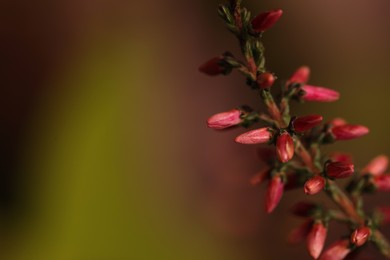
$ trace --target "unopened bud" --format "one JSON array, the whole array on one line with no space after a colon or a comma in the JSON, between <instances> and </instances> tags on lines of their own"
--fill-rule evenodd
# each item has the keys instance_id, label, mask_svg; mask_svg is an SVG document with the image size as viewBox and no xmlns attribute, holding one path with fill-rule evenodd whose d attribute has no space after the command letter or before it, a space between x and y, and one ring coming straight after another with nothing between
<instances>
[{"instance_id":1,"label":"unopened bud","mask_svg":"<svg viewBox=\"0 0 390 260\"><path fill-rule=\"evenodd\" d=\"M359 247L365 244L369 238L371 233L371 230L367 227L360 227L353 232L351 236L351 243Z\"/></svg>"},{"instance_id":2,"label":"unopened bud","mask_svg":"<svg viewBox=\"0 0 390 260\"><path fill-rule=\"evenodd\" d=\"M322 191L325 186L325 179L321 176L316 176L305 182L304 189L305 194L310 195L314 195Z\"/></svg>"},{"instance_id":3,"label":"unopened bud","mask_svg":"<svg viewBox=\"0 0 390 260\"><path fill-rule=\"evenodd\" d=\"M385 155L379 155L369 162L369 164L365 166L363 170L362 169L361 174L370 174L374 176L378 176L383 174L386 170L388 168L389 160L387 156Z\"/></svg>"},{"instance_id":4,"label":"unopened bud","mask_svg":"<svg viewBox=\"0 0 390 260\"><path fill-rule=\"evenodd\" d=\"M323 119L324 118L320 115L310 115L306 116L298 117L293 121L292 125L294 129L294 131L299 132L304 132L320 124Z\"/></svg>"},{"instance_id":5,"label":"unopened bud","mask_svg":"<svg viewBox=\"0 0 390 260\"><path fill-rule=\"evenodd\" d=\"M332 127L340 126L342 125L346 125L347 123L347 121L342 118L335 118L329 122L327 123L333 126Z\"/></svg>"},{"instance_id":6,"label":"unopened bud","mask_svg":"<svg viewBox=\"0 0 390 260\"><path fill-rule=\"evenodd\" d=\"M261 74L260 74L257 80L257 82L260 88L263 89L267 89L271 87L274 83L275 82L275 78L274 75L268 72L266 72Z\"/></svg>"},{"instance_id":7,"label":"unopened bud","mask_svg":"<svg viewBox=\"0 0 390 260\"><path fill-rule=\"evenodd\" d=\"M390 191L390 174L386 174L386 175L375 176L372 181L373 181L374 185L378 191Z\"/></svg>"},{"instance_id":8,"label":"unopened bud","mask_svg":"<svg viewBox=\"0 0 390 260\"><path fill-rule=\"evenodd\" d=\"M296 83L305 84L308 82L310 74L310 68L306 66L301 66L303 67L298 68L290 78L289 81L291 83Z\"/></svg>"},{"instance_id":9,"label":"unopened bud","mask_svg":"<svg viewBox=\"0 0 390 260\"><path fill-rule=\"evenodd\" d=\"M284 133L283 133L277 138L276 147L277 156L279 160L280 161L284 163L285 163L291 160L294 155L294 143L292 138L289 133L285 132Z\"/></svg>"},{"instance_id":10,"label":"unopened bud","mask_svg":"<svg viewBox=\"0 0 390 260\"><path fill-rule=\"evenodd\" d=\"M313 226L307 237L307 248L309 252L310 255L315 259L317 259L321 253L323 249L325 242L327 234L327 230L325 226L324 226L322 222L318 222L313 225Z\"/></svg>"},{"instance_id":11,"label":"unopened bud","mask_svg":"<svg viewBox=\"0 0 390 260\"><path fill-rule=\"evenodd\" d=\"M302 99L306 101L327 102L331 102L335 101L339 99L340 95L337 91L331 89L320 87L308 85L306 85L301 88L304 92Z\"/></svg>"},{"instance_id":12,"label":"unopened bud","mask_svg":"<svg viewBox=\"0 0 390 260\"><path fill-rule=\"evenodd\" d=\"M209 118L207 122L208 127L211 128L219 130L227 128L238 125L242 122L241 116L241 112L237 109L234 109L229 111L216 114Z\"/></svg>"},{"instance_id":13,"label":"unopened bud","mask_svg":"<svg viewBox=\"0 0 390 260\"><path fill-rule=\"evenodd\" d=\"M240 135L236 137L235 142L243 144L256 144L267 143L271 140L272 136L271 129L267 127L264 128L256 129Z\"/></svg>"},{"instance_id":14,"label":"unopened bud","mask_svg":"<svg viewBox=\"0 0 390 260\"><path fill-rule=\"evenodd\" d=\"M222 74L226 72L226 68L220 63L223 62L223 58L221 57L215 57L206 62L202 65L199 68L200 71L210 76L216 76Z\"/></svg>"},{"instance_id":15,"label":"unopened bud","mask_svg":"<svg viewBox=\"0 0 390 260\"><path fill-rule=\"evenodd\" d=\"M357 138L368 134L370 130L366 127L361 125L355 125L345 124L347 125L342 125L334 127L330 130L335 140L348 140Z\"/></svg>"},{"instance_id":16,"label":"unopened bud","mask_svg":"<svg viewBox=\"0 0 390 260\"><path fill-rule=\"evenodd\" d=\"M252 27L255 32L260 33L261 33L267 30L273 26L280 18L284 12L280 9L276 9L271 11L262 13L255 17L252 21Z\"/></svg>"},{"instance_id":17,"label":"unopened bud","mask_svg":"<svg viewBox=\"0 0 390 260\"><path fill-rule=\"evenodd\" d=\"M346 178L352 176L354 172L354 165L350 163L340 162L330 162L330 163L326 165L326 173L329 178L339 179L344 178Z\"/></svg>"},{"instance_id":18,"label":"unopened bud","mask_svg":"<svg viewBox=\"0 0 390 260\"><path fill-rule=\"evenodd\" d=\"M266 194L266 202L265 204L267 213L271 213L276 207L280 201L283 194L284 186L284 184L280 176L273 176L269 183Z\"/></svg>"},{"instance_id":19,"label":"unopened bud","mask_svg":"<svg viewBox=\"0 0 390 260\"><path fill-rule=\"evenodd\" d=\"M345 258L350 252L351 251L349 247L349 240L339 240L331 245L329 248L327 248L325 252L321 255L320 260L341 260Z\"/></svg>"},{"instance_id":20,"label":"unopened bud","mask_svg":"<svg viewBox=\"0 0 390 260\"><path fill-rule=\"evenodd\" d=\"M351 155L346 153L339 152L335 152L330 155L330 160L334 162L339 162L352 163L353 161L353 159Z\"/></svg>"},{"instance_id":21,"label":"unopened bud","mask_svg":"<svg viewBox=\"0 0 390 260\"><path fill-rule=\"evenodd\" d=\"M295 204L291 210L292 214L293 214L300 217L308 217L312 215L312 214L318 207L317 205L312 203L306 202L300 202L296 204Z\"/></svg>"}]
</instances>

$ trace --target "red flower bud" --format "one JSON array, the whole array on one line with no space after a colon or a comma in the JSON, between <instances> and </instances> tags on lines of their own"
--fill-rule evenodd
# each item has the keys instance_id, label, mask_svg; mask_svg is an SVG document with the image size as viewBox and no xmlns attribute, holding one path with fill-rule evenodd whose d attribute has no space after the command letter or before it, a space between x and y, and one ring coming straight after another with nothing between
<instances>
[{"instance_id":1,"label":"red flower bud","mask_svg":"<svg viewBox=\"0 0 390 260\"><path fill-rule=\"evenodd\" d=\"M349 245L349 241L347 240L339 240L331 245L322 255L320 258L320 260L341 260L345 258L348 254L350 252Z\"/></svg>"},{"instance_id":2,"label":"red flower bud","mask_svg":"<svg viewBox=\"0 0 390 260\"><path fill-rule=\"evenodd\" d=\"M271 213L276 207L280 201L281 197L282 197L284 188L284 184L280 176L274 176L269 182L266 194L266 202L265 204L267 213Z\"/></svg>"},{"instance_id":3,"label":"red flower bud","mask_svg":"<svg viewBox=\"0 0 390 260\"><path fill-rule=\"evenodd\" d=\"M387 156L385 155L379 155L369 162L369 163L361 172L361 174L370 174L374 176L378 176L383 174L386 170L388 168L389 160Z\"/></svg>"},{"instance_id":4,"label":"red flower bud","mask_svg":"<svg viewBox=\"0 0 390 260\"><path fill-rule=\"evenodd\" d=\"M352 125L346 124L348 125L343 125L334 127L330 130L335 140L348 140L360 137L365 135L369 133L369 129L367 127L359 125Z\"/></svg>"},{"instance_id":5,"label":"red flower bud","mask_svg":"<svg viewBox=\"0 0 390 260\"><path fill-rule=\"evenodd\" d=\"M296 118L293 122L292 125L295 131L298 132L303 132L308 130L320 124L323 119L323 117L319 115L307 115L309 116L304 116Z\"/></svg>"},{"instance_id":6,"label":"red flower bud","mask_svg":"<svg viewBox=\"0 0 390 260\"><path fill-rule=\"evenodd\" d=\"M271 129L266 127L247 132L236 137L235 142L243 144L257 144L266 143L270 141L272 137Z\"/></svg>"},{"instance_id":7,"label":"red flower bud","mask_svg":"<svg viewBox=\"0 0 390 260\"><path fill-rule=\"evenodd\" d=\"M314 195L322 191L325 185L325 180L323 177L319 176L315 176L307 181L306 182L304 186L304 190L305 194L310 195Z\"/></svg>"},{"instance_id":8,"label":"red flower bud","mask_svg":"<svg viewBox=\"0 0 390 260\"><path fill-rule=\"evenodd\" d=\"M316 223L315 223L311 229L311 230L307 237L307 248L309 252L310 255L315 259L317 259L321 253L323 249L325 242L327 234L327 230L325 226L320 222Z\"/></svg>"},{"instance_id":9,"label":"red flower bud","mask_svg":"<svg viewBox=\"0 0 390 260\"><path fill-rule=\"evenodd\" d=\"M255 17L252 21L252 27L255 32L260 33L261 33L267 30L273 26L280 18L282 16L283 12L280 8L275 10L271 11L259 14L259 15Z\"/></svg>"},{"instance_id":10,"label":"red flower bud","mask_svg":"<svg viewBox=\"0 0 390 260\"><path fill-rule=\"evenodd\" d=\"M332 120L327 124L333 125L331 126L335 127L338 126L345 125L347 124L346 120L345 120L341 118L336 118Z\"/></svg>"},{"instance_id":11,"label":"red flower bud","mask_svg":"<svg viewBox=\"0 0 390 260\"><path fill-rule=\"evenodd\" d=\"M296 244L301 242L306 238L310 231L313 225L313 220L310 219L310 220L305 221L303 224L292 230L288 236L288 242L292 244Z\"/></svg>"},{"instance_id":12,"label":"red flower bud","mask_svg":"<svg viewBox=\"0 0 390 260\"><path fill-rule=\"evenodd\" d=\"M318 206L316 204L305 202L300 202L296 204L295 204L293 208L291 210L292 214L293 214L300 217L309 217L315 209L317 209Z\"/></svg>"},{"instance_id":13,"label":"red flower bud","mask_svg":"<svg viewBox=\"0 0 390 260\"><path fill-rule=\"evenodd\" d=\"M200 71L210 76L215 76L224 73L226 69L219 63L224 59L220 57L215 57L201 65L199 68Z\"/></svg>"},{"instance_id":14,"label":"red flower bud","mask_svg":"<svg viewBox=\"0 0 390 260\"><path fill-rule=\"evenodd\" d=\"M340 162L330 162L330 163L326 165L326 173L328 177L337 179L346 178L352 176L354 172L354 165L350 163Z\"/></svg>"},{"instance_id":15,"label":"red flower bud","mask_svg":"<svg viewBox=\"0 0 390 260\"><path fill-rule=\"evenodd\" d=\"M373 180L373 182L378 191L390 191L390 174L386 174L386 175L375 176Z\"/></svg>"},{"instance_id":16,"label":"red flower bud","mask_svg":"<svg viewBox=\"0 0 390 260\"><path fill-rule=\"evenodd\" d=\"M306 85L302 87L302 88L305 92L302 98L306 101L326 102L330 102L335 101L339 99L340 95L338 92L327 88L320 87L314 86Z\"/></svg>"},{"instance_id":17,"label":"red flower bud","mask_svg":"<svg viewBox=\"0 0 390 260\"><path fill-rule=\"evenodd\" d=\"M274 84L275 80L275 79L274 75L268 72L267 72L260 74L257 80L257 82L259 86L261 89L265 89L269 88Z\"/></svg>"},{"instance_id":18,"label":"red flower bud","mask_svg":"<svg viewBox=\"0 0 390 260\"><path fill-rule=\"evenodd\" d=\"M381 221L385 224L390 223L390 207L381 207L377 209L380 215Z\"/></svg>"},{"instance_id":19,"label":"red flower bud","mask_svg":"<svg viewBox=\"0 0 390 260\"><path fill-rule=\"evenodd\" d=\"M217 129L219 130L227 128L240 124L243 121L240 117L241 113L242 112L236 109L234 109L229 111L220 113L214 115L208 119L207 124L209 128Z\"/></svg>"},{"instance_id":20,"label":"red flower bud","mask_svg":"<svg viewBox=\"0 0 390 260\"><path fill-rule=\"evenodd\" d=\"M285 132L284 132L277 138L276 147L277 156L279 160L280 161L284 163L285 163L291 160L294 154L294 143L292 138L289 133Z\"/></svg>"},{"instance_id":21,"label":"red flower bud","mask_svg":"<svg viewBox=\"0 0 390 260\"><path fill-rule=\"evenodd\" d=\"M353 161L353 159L351 155L346 153L335 152L330 155L330 160L334 162L339 162L352 163Z\"/></svg>"},{"instance_id":22,"label":"red flower bud","mask_svg":"<svg viewBox=\"0 0 390 260\"><path fill-rule=\"evenodd\" d=\"M308 82L310 74L310 68L306 66L301 66L303 67L298 68L290 78L289 81L291 83L298 83L305 84Z\"/></svg>"},{"instance_id":23,"label":"red flower bud","mask_svg":"<svg viewBox=\"0 0 390 260\"><path fill-rule=\"evenodd\" d=\"M351 236L351 243L352 243L359 247L366 243L370 236L371 232L371 230L367 227L360 227L353 232Z\"/></svg>"},{"instance_id":24,"label":"red flower bud","mask_svg":"<svg viewBox=\"0 0 390 260\"><path fill-rule=\"evenodd\" d=\"M256 174L251 178L250 183L252 186L256 186L262 184L268 177L269 179L270 174L270 170L269 168L265 168Z\"/></svg>"}]
</instances>

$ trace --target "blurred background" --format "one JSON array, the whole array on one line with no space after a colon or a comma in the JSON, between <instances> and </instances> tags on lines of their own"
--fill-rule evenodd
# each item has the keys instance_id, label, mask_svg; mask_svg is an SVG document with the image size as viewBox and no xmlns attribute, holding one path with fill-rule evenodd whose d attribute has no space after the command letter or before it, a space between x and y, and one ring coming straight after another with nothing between
<instances>
[{"instance_id":1,"label":"blurred background","mask_svg":"<svg viewBox=\"0 0 390 260\"><path fill-rule=\"evenodd\" d=\"M0 97L0 258L10 260L47 260L207 259L309 259L304 245L292 246L286 243L287 233L302 221L289 215L288 210L294 202L305 197L300 190L287 193L273 216L264 214L264 187L255 188L248 186L248 179L260 169L254 147L234 144L233 138L244 130L238 129L220 133L207 129L205 121L210 115L244 104L260 108L257 96L245 86L243 78L237 72L228 77L209 78L199 73L197 67L205 61L228 50L238 54L237 42L225 29L216 12L218 0L181 1L177 0L156 1L94 0L2 0L0 7L0 57L2 79ZM264 37L268 68L282 78L287 78L299 65L309 65L312 69L311 83L336 89L342 93L342 99L336 103L293 105L294 114L320 113L328 120L339 115L351 122L370 126L371 134L361 139L335 145L329 148L353 153L357 167L361 167L377 154L390 152L388 99L390 94L390 2L386 0L357 1L349 0L312 1L308 0L249 1L244 3L255 13L278 7L285 11L284 17ZM389 194L367 197L367 207L389 204ZM332 225L327 245L346 232L342 227ZM371 259L382 259L377 254Z\"/></svg>"}]
</instances>

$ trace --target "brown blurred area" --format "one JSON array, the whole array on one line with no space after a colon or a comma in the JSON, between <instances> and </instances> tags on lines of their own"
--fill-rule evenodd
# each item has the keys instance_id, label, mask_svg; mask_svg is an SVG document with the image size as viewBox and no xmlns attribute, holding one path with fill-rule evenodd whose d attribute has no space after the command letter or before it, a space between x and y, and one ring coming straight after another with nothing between
<instances>
[{"instance_id":1,"label":"brown blurred area","mask_svg":"<svg viewBox=\"0 0 390 260\"><path fill-rule=\"evenodd\" d=\"M208 78L198 72L197 67L206 60L227 50L238 53L237 44L218 17L216 10L219 1L180 1L70 0L44 1L3 0L0 6L1 55L0 138L0 200L1 226L0 237L8 252L24 247L20 237L33 226L41 209L31 197L37 189L34 179L45 178L38 172L26 172L24 157L32 150L29 146L30 131L37 126L36 115L43 107L42 102L52 98L54 104L78 85L65 84L70 71L82 64L83 59L92 52L99 54L114 53L125 60L131 52L129 60L136 66L120 68L138 81L128 86L132 93L124 91L124 100L118 98L118 102L131 103L138 100L135 117L128 117L131 104L121 114L124 125L118 125L118 136L124 140L117 149L122 151L132 150L138 156L147 158L147 166L136 168L123 151L123 164L129 168L125 172L140 181L137 208L129 206L129 213L144 204L149 208L153 226L163 226L158 238L170 237L166 250L172 252L170 259L246 259L309 259L304 245L292 246L287 244L285 235L301 221L289 215L288 210L294 202L306 198L300 190L286 193L276 212L269 216L264 213L264 188L251 188L247 181L260 167L254 147L237 145L231 140L243 130L235 129L221 133L206 129L205 120L211 115L245 103L260 109L258 97L246 86L243 78L237 72L228 77ZM287 78L299 65L309 65L312 69L311 83L336 89L341 92L342 99L334 104L295 104L292 109L296 115L311 113L323 114L326 120L339 116L351 122L369 126L372 134L361 139L326 147L328 151L339 150L353 153L357 167L361 167L377 154L390 153L388 97L390 93L390 17L388 13L390 2L384 0L362 1L313 1L307 0L251 1L245 2L254 13L278 7L286 11L283 18L264 38L268 68L282 78ZM390 203L388 193L367 197L367 208ZM333 224L327 245L346 231ZM152 252L156 242L147 238L140 242ZM175 247L181 247L187 252L175 258ZM121 259L140 259L127 252ZM136 129L138 135L134 137L130 129ZM65 100L70 108L73 100ZM131 146L134 139L142 140ZM107 91L114 87L107 83ZM385 229L385 234L390 238L390 232ZM108 70L114 65L106 63ZM327 198L319 196L326 204Z\"/></svg>"}]
</instances>

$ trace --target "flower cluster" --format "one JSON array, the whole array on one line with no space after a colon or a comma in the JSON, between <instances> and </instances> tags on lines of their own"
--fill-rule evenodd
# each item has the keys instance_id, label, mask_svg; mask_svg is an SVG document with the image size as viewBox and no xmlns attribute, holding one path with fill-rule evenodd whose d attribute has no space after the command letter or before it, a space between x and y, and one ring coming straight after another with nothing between
<instances>
[{"instance_id":1,"label":"flower cluster","mask_svg":"<svg viewBox=\"0 0 390 260\"><path fill-rule=\"evenodd\" d=\"M209 76L226 75L235 70L243 74L249 87L258 92L268 111L257 111L247 106L238 107L211 116L207 122L208 127L219 130L240 126L247 128L260 122L260 127L243 133L235 138L235 142L242 144L258 145L259 156L266 166L249 181L255 186L268 182L265 198L265 209L267 213L273 213L286 191L298 188L308 195L313 196L324 191L337 205L339 209L330 209L318 203L310 202L300 202L291 209L294 215L305 218L303 224L292 231L289 236L289 242L295 243L305 240L309 254L315 259L342 259L359 248L364 246L369 242L373 243L383 255L390 257L390 245L379 230L382 225L390 222L390 208L382 207L372 212L364 212L362 196L366 193L378 191L390 191L390 174L384 174L388 166L388 157L381 154L360 171L356 171L350 155L338 152L327 154L322 153L322 146L341 141L359 138L369 133L369 129L365 126L347 123L344 119L338 118L324 122L322 115L313 114L297 116L292 116L290 112L290 102L294 100L302 102L334 102L340 98L339 92L328 88L309 84L310 70L307 66L300 67L285 81L280 80L265 67L264 50L261 40L263 34L281 18L283 11L279 9L263 13L253 17L247 9L241 6L241 0L232 0L227 4L222 4L218 9L228 28L238 39L245 60L241 60L228 52L209 60L198 69ZM336 221L346 224L350 231L346 236L333 243L323 253L330 221ZM345 191L336 184L339 179L348 179L349 181ZM272 92L276 86L281 86L281 93L276 100Z\"/></svg>"}]
</instances>

